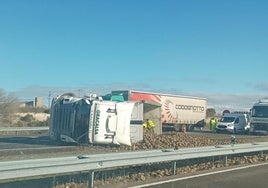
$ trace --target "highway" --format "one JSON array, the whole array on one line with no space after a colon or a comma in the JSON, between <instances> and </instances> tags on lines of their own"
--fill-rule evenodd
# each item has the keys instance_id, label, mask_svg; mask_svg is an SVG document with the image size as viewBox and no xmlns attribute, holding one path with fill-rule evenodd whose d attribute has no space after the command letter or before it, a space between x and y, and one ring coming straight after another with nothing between
<instances>
[{"instance_id":1,"label":"highway","mask_svg":"<svg viewBox=\"0 0 268 188\"><path fill-rule=\"evenodd\" d=\"M19 157L20 159L25 158L29 158L26 156L35 157L54 156L69 153L70 155L76 153L96 153L111 152L111 148L108 146L96 146L98 145L87 147L89 146L81 146L65 144L61 143L57 143L50 140L47 131L40 133L38 129L34 128L33 130L38 130L38 132L32 132L28 130L24 132L20 129L16 129L16 135L8 133L13 133L13 129L9 128L2 128L0 131L0 159L4 160L13 158L14 159ZM217 134L210 131L204 130L202 131L198 130L194 132L188 132L187 135L190 135L215 140L230 140L230 134ZM236 135L237 140L248 140L248 142L257 142L268 141L268 136L239 135ZM24 133L27 133L25 136Z\"/></svg>"},{"instance_id":2,"label":"highway","mask_svg":"<svg viewBox=\"0 0 268 188\"><path fill-rule=\"evenodd\" d=\"M28 148L45 147L52 146L50 147L57 146L62 145L62 144L51 141L48 135L48 132L42 132L42 134L34 133L26 135L24 135L21 133L17 135L8 135L8 133L5 133L5 135L1 134L1 128L0 130L0 149L9 149ZM213 133L210 131L197 131L193 132L188 132L187 134L195 136L203 136L209 139L218 139L216 140L225 139L230 139L231 134L219 134ZM259 141L268 141L268 136L263 136L243 135L236 135L237 140L238 139L246 139L258 142ZM19 130L16 131L19 132Z\"/></svg>"},{"instance_id":3,"label":"highway","mask_svg":"<svg viewBox=\"0 0 268 188\"><path fill-rule=\"evenodd\" d=\"M163 181L155 182L138 186L134 186L130 188L139 188L143 187L152 188L178 188L176 187L185 188L225 188L229 187L244 188L267 188L268 184L268 163L262 163L260 164L256 164L249 166L242 166L233 168L217 170L199 174L193 174L189 176L178 177Z\"/></svg>"},{"instance_id":4,"label":"highway","mask_svg":"<svg viewBox=\"0 0 268 188\"><path fill-rule=\"evenodd\" d=\"M179 179L166 180L171 177L163 177L166 181L161 183L159 182L146 185L138 186L139 187L183 187L188 188L193 187L237 187L241 186L246 187L253 187L252 185L259 187L262 187L263 182L268 183L268 165L266 164L263 166L253 167L245 169L228 170L216 172L211 172L203 174L193 174L188 177L176 176L171 176L176 177ZM7 160L17 156L21 159L24 155L29 154L32 159L33 155L31 154L38 154L39 157L46 156L59 156L57 153L61 151L69 154L73 153L77 154L83 153L87 150L91 153L100 153L110 151L109 148L97 147L86 147L86 150L81 146L68 146L54 143L49 139L48 135L43 133L44 134L30 135L25 136L21 135L12 136L10 135L4 135L0 136L0 153L1 151L0 160ZM205 136L209 138L216 139L214 138L221 139L229 138L231 135L223 134L217 134L209 132L201 131L196 132L188 133L186 134L199 135ZM248 135L237 135L237 139L249 139L253 141L262 141L267 140L267 136L263 137ZM40 155L43 153L45 155ZM246 185L243 183L246 182Z\"/></svg>"}]
</instances>

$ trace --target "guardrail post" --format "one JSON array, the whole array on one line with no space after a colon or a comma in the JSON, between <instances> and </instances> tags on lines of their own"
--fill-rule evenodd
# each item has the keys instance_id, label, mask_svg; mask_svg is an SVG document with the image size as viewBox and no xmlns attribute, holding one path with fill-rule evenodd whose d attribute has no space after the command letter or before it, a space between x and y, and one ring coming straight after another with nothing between
<instances>
[{"instance_id":1,"label":"guardrail post","mask_svg":"<svg viewBox=\"0 0 268 188\"><path fill-rule=\"evenodd\" d=\"M93 171L89 171L88 184L88 188L93 188L94 184L94 171L92 170Z\"/></svg>"},{"instance_id":2,"label":"guardrail post","mask_svg":"<svg viewBox=\"0 0 268 188\"><path fill-rule=\"evenodd\" d=\"M260 157L263 157L263 151L260 151Z\"/></svg>"},{"instance_id":3,"label":"guardrail post","mask_svg":"<svg viewBox=\"0 0 268 188\"><path fill-rule=\"evenodd\" d=\"M52 182L53 188L56 184L56 177L54 175L52 178Z\"/></svg>"},{"instance_id":4,"label":"guardrail post","mask_svg":"<svg viewBox=\"0 0 268 188\"><path fill-rule=\"evenodd\" d=\"M176 175L176 161L173 161L172 164L172 171L173 175Z\"/></svg>"},{"instance_id":5,"label":"guardrail post","mask_svg":"<svg viewBox=\"0 0 268 188\"><path fill-rule=\"evenodd\" d=\"M224 165L227 165L228 159L227 155L224 155L226 156L222 156L224 157L223 161Z\"/></svg>"}]
</instances>

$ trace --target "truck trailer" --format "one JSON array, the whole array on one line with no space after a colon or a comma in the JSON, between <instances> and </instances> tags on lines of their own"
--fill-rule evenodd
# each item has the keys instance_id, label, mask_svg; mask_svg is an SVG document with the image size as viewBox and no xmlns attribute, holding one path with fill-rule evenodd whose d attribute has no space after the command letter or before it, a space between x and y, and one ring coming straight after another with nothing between
<instances>
[{"instance_id":1,"label":"truck trailer","mask_svg":"<svg viewBox=\"0 0 268 188\"><path fill-rule=\"evenodd\" d=\"M110 97L118 101L142 101L151 105L144 105L152 109L152 105L156 107L159 106L161 110L154 110L150 115L144 116L147 118L154 117L150 119L156 120L159 118L163 129L173 129L176 131L181 131L184 125L188 131L192 130L196 127L201 128L205 126L206 110L206 106L207 102L206 98L188 96L184 96L168 94L147 92L142 91L126 90L119 90L117 91L111 91ZM147 109L144 109L144 113L145 112L151 111Z\"/></svg>"},{"instance_id":2,"label":"truck trailer","mask_svg":"<svg viewBox=\"0 0 268 188\"><path fill-rule=\"evenodd\" d=\"M253 105L253 106L250 111L250 133L255 134L263 134L267 135L268 133L268 99L262 99Z\"/></svg>"},{"instance_id":3,"label":"truck trailer","mask_svg":"<svg viewBox=\"0 0 268 188\"><path fill-rule=\"evenodd\" d=\"M81 98L80 97L76 97L72 94L68 93L57 97L53 98L51 105L50 123L49 132L50 138L53 140L71 143L86 144L113 144L118 145L122 144L131 146L130 125L130 121L133 108L135 103L126 101L127 102L106 101L94 94L89 95Z\"/></svg>"}]
</instances>

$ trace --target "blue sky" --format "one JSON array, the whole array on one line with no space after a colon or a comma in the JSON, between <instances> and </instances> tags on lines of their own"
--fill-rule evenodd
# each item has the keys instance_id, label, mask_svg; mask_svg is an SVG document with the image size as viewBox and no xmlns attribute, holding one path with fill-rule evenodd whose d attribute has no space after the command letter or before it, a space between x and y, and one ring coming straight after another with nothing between
<instances>
[{"instance_id":1,"label":"blue sky","mask_svg":"<svg viewBox=\"0 0 268 188\"><path fill-rule=\"evenodd\" d=\"M49 92L54 95L69 91L78 92L94 92L100 94L119 89L128 89L207 97L208 105L217 109L230 108L237 110L246 109L260 98L268 96L267 62L268 56L268 1L264 0L94 0L0 0L0 7L0 87L6 91L14 93L22 100L32 100L36 96L48 97Z\"/></svg>"}]
</instances>

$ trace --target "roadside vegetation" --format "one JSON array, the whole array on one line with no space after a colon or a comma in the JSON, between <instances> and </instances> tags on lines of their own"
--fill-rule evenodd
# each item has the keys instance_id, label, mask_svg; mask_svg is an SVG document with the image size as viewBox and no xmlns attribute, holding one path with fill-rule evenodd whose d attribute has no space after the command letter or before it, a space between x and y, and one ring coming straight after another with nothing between
<instances>
[{"instance_id":1,"label":"roadside vegetation","mask_svg":"<svg viewBox=\"0 0 268 188\"><path fill-rule=\"evenodd\" d=\"M7 93L2 89L0 89L0 123L1 125L10 124L12 121L12 114L14 114L15 113L17 108L18 100L14 95Z\"/></svg>"},{"instance_id":2,"label":"roadside vegetation","mask_svg":"<svg viewBox=\"0 0 268 188\"><path fill-rule=\"evenodd\" d=\"M24 127L31 126L29 127L44 126L49 126L49 117L50 111L51 110L46 107L34 107L28 106L22 107L21 103L15 95L6 92L2 89L0 89L0 127L8 127L6 126L12 127L10 126L17 127Z\"/></svg>"},{"instance_id":3,"label":"roadside vegetation","mask_svg":"<svg viewBox=\"0 0 268 188\"><path fill-rule=\"evenodd\" d=\"M216 114L216 112L214 108L207 108L206 114L207 118L214 117Z\"/></svg>"},{"instance_id":4,"label":"roadside vegetation","mask_svg":"<svg viewBox=\"0 0 268 188\"><path fill-rule=\"evenodd\" d=\"M13 126L20 127L38 127L49 126L49 117L45 120L41 121L36 119L33 114L27 114L27 112L25 116L21 116L16 122L14 122Z\"/></svg>"}]
</instances>

